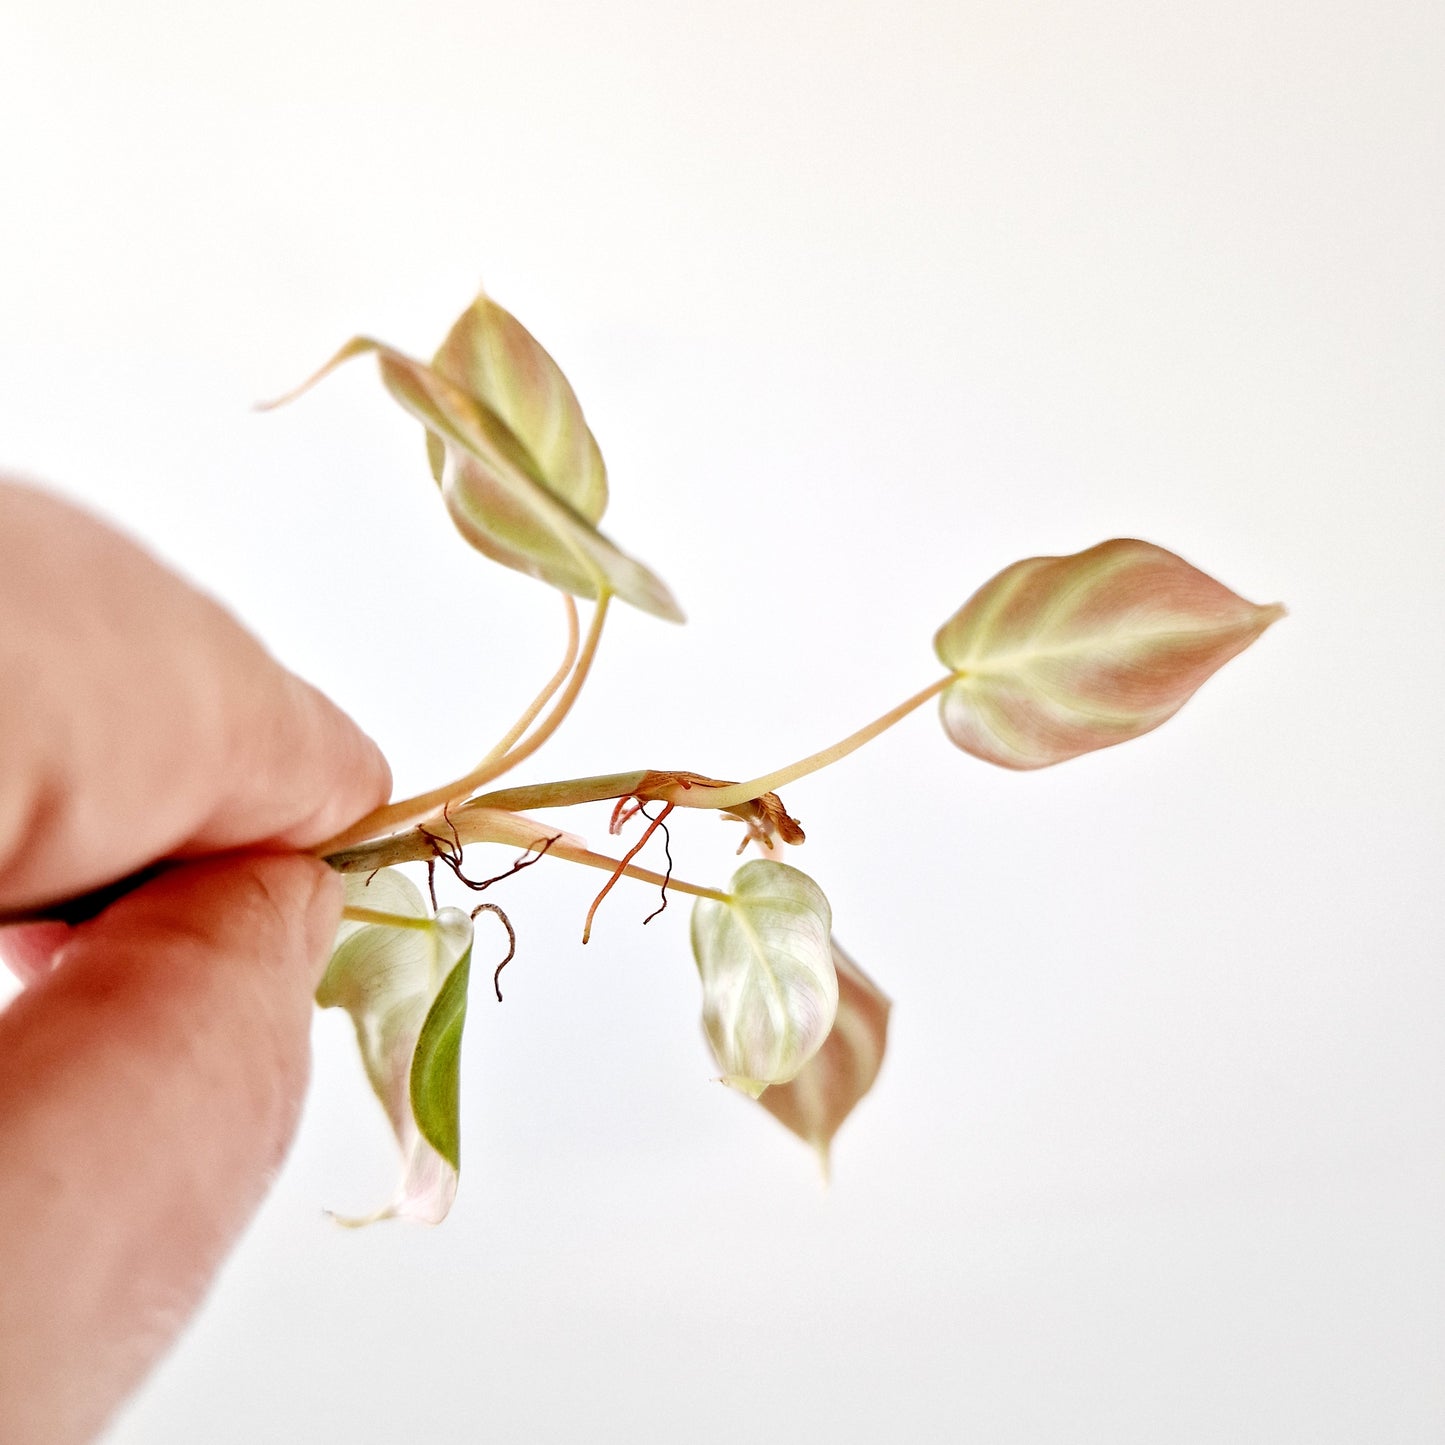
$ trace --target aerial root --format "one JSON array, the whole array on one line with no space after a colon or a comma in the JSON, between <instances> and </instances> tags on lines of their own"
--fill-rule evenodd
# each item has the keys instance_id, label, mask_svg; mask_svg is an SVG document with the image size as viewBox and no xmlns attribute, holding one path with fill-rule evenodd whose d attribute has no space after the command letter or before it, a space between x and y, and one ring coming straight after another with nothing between
<instances>
[{"instance_id":1,"label":"aerial root","mask_svg":"<svg viewBox=\"0 0 1445 1445\"><path fill-rule=\"evenodd\" d=\"M664 836L664 849L667 861L667 867L661 887L661 901L659 907L642 920L644 926L665 911L669 903L667 891L674 865L673 858L670 849L670 831L663 820L672 804L668 804L653 825L661 828ZM639 801L639 809L644 817L651 819L644 806Z\"/></svg>"},{"instance_id":2,"label":"aerial root","mask_svg":"<svg viewBox=\"0 0 1445 1445\"><path fill-rule=\"evenodd\" d=\"M495 914L500 920L507 933L509 941L508 951L494 971L494 988L498 1003L502 1002L503 997L500 988L500 973L514 957L516 949L516 933L508 917L501 907L495 904L484 902L477 905L471 912L470 917L474 921L483 910Z\"/></svg>"},{"instance_id":3,"label":"aerial root","mask_svg":"<svg viewBox=\"0 0 1445 1445\"><path fill-rule=\"evenodd\" d=\"M637 811L649 819L649 825L633 848L620 860L606 883L595 898L586 916L582 941L585 945L589 941L592 922L600 904L656 830L664 825L664 820L674 805L668 802L655 820L648 814L639 799L638 806L628 817L634 816ZM670 845L668 849L669 865L669 878L671 870ZM618 816L619 809L614 808L614 820ZM664 890L664 907L666 902L666 895Z\"/></svg>"},{"instance_id":4,"label":"aerial root","mask_svg":"<svg viewBox=\"0 0 1445 1445\"><path fill-rule=\"evenodd\" d=\"M445 839L422 828L418 830L427 839L434 856L428 863L430 886L432 869L437 861L444 863L459 881L470 890L480 892L538 862L562 836L560 832L549 837L537 840L506 871L483 880L472 879L463 870L463 845L448 811L444 807L443 814L453 837ZM432 900L435 909L435 894L433 889Z\"/></svg>"}]
</instances>

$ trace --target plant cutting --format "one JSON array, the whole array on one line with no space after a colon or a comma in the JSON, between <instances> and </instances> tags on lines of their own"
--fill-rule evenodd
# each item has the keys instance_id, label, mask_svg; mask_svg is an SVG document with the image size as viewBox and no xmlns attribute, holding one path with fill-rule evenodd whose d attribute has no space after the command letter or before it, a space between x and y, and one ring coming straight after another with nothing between
<instances>
[{"instance_id":1,"label":"plant cutting","mask_svg":"<svg viewBox=\"0 0 1445 1445\"><path fill-rule=\"evenodd\" d=\"M676 624L684 617L666 583L598 530L608 499L607 468L575 394L554 359L508 311L479 295L426 363L368 336L351 339L287 403L350 359L373 356L386 391L423 426L426 462L452 522L475 550L560 592L567 633L561 660L527 706L463 776L379 808L313 850L347 878L347 907L316 1002L351 1015L368 1080L385 1111L404 1161L394 1197L358 1224L395 1216L438 1223L453 1205L460 1169L459 1073L478 918L494 918L507 945L488 965L496 998L519 935L492 890L523 867L585 866L606 875L578 930L583 944L615 885L640 881L659 892L649 923L679 894L692 899L690 942L701 985L704 1033L723 1081L759 1103L827 1160L834 1134L875 1082L885 1052L890 1000L837 943L826 892L793 862L806 837L781 796L789 784L837 762L935 699L946 738L958 749L1007 770L1042 769L1143 735L1169 719L1211 675L1284 614L1280 605L1254 605L1164 547L1136 539L1111 539L1074 554L1017 560L983 583L933 634L938 666L918 690L842 738L755 778L734 782L699 771L649 767L535 781L519 774L563 724L592 672L614 599ZM724 884L676 873L669 825L680 810L712 810L740 825L739 853L755 850ZM593 808L617 849L594 851L580 834L554 821L559 810ZM442 867L480 898L472 910L436 905L436 870ZM490 871L476 863L482 844L511 849L511 860ZM425 886L398 870L407 863L425 868ZM577 602L591 605L584 629Z\"/></svg>"}]
</instances>

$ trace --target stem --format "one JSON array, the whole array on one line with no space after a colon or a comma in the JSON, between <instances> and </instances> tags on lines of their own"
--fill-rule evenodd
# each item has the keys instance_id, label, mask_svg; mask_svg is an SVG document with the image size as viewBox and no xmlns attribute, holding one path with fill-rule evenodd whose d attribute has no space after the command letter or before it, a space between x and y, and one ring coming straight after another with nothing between
<instances>
[{"instance_id":1,"label":"stem","mask_svg":"<svg viewBox=\"0 0 1445 1445\"><path fill-rule=\"evenodd\" d=\"M466 792L470 793L480 786L514 767L538 750L558 728L569 712L589 673L596 653L612 594L602 590L597 599L587 636L574 670L565 690L550 714L530 737L509 752L489 771L479 768Z\"/></svg>"},{"instance_id":2,"label":"stem","mask_svg":"<svg viewBox=\"0 0 1445 1445\"><path fill-rule=\"evenodd\" d=\"M647 774L645 769L630 772L602 775L508 788L480 795L470 801L476 805L513 811L540 808L564 807L631 796Z\"/></svg>"},{"instance_id":3,"label":"stem","mask_svg":"<svg viewBox=\"0 0 1445 1445\"><path fill-rule=\"evenodd\" d=\"M512 727L478 764L478 770L484 769L505 756L508 751L526 731L567 678L578 656L579 630L577 609L572 597L564 592L563 597L567 613L568 639L564 660L556 672Z\"/></svg>"},{"instance_id":4,"label":"stem","mask_svg":"<svg viewBox=\"0 0 1445 1445\"><path fill-rule=\"evenodd\" d=\"M546 857L556 857L611 872L620 872L626 876L658 886L666 885L668 889L724 903L731 903L732 896L722 891L688 883L675 877L668 879L661 874L630 864L620 867L617 859L560 841L549 848Z\"/></svg>"},{"instance_id":5,"label":"stem","mask_svg":"<svg viewBox=\"0 0 1445 1445\"><path fill-rule=\"evenodd\" d=\"M565 690L552 711L530 738L499 758L495 749L474 770L449 783L404 800L377 808L347 829L313 848L310 852L323 857L428 820L452 804L466 799L478 788L495 779L535 752L554 732L567 715L591 668L606 615L611 594L602 592L595 607L586 639Z\"/></svg>"},{"instance_id":6,"label":"stem","mask_svg":"<svg viewBox=\"0 0 1445 1445\"><path fill-rule=\"evenodd\" d=\"M343 918L348 921L424 931L430 930L433 926L433 919L391 913L358 906L347 905L343 910Z\"/></svg>"},{"instance_id":7,"label":"stem","mask_svg":"<svg viewBox=\"0 0 1445 1445\"><path fill-rule=\"evenodd\" d=\"M954 679L954 673L943 676L891 710L839 742L790 765L749 781L718 789L675 789L667 795L667 800L682 806L714 808L730 808L759 797L830 765L863 746L939 693Z\"/></svg>"},{"instance_id":8,"label":"stem","mask_svg":"<svg viewBox=\"0 0 1445 1445\"><path fill-rule=\"evenodd\" d=\"M449 816L447 825L440 830L421 827L375 839L327 855L323 861L339 873L368 872L409 862L428 861L437 857L437 844L450 841L460 848L476 843L493 843L532 851L553 840L566 840L582 845L582 839L526 816L469 804Z\"/></svg>"},{"instance_id":9,"label":"stem","mask_svg":"<svg viewBox=\"0 0 1445 1445\"><path fill-rule=\"evenodd\" d=\"M532 849L548 844L545 856L615 872L619 871L619 859L589 850L579 838L519 815L471 805L452 816L461 843L490 842ZM379 839L328 856L325 861L340 873L369 872L407 862L426 861L435 857L434 835L419 827L405 833ZM675 891L726 902L730 899L726 893L665 876L623 861L620 873L657 886L664 884Z\"/></svg>"}]
</instances>

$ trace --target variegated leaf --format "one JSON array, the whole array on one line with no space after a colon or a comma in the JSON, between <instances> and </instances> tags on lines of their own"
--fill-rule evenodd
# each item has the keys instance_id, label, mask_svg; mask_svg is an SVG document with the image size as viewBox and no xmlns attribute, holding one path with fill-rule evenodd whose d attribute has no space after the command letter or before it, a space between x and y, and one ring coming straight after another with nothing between
<instances>
[{"instance_id":1,"label":"variegated leaf","mask_svg":"<svg viewBox=\"0 0 1445 1445\"><path fill-rule=\"evenodd\" d=\"M762 859L747 862L732 877L728 902L700 898L693 911L690 935L704 990L703 1025L726 1082L755 1097L766 1087L793 1079L822 1045L833 1025L838 1003L838 986L830 942L831 912L825 895L807 875L788 865Z\"/></svg>"},{"instance_id":2,"label":"variegated leaf","mask_svg":"<svg viewBox=\"0 0 1445 1445\"><path fill-rule=\"evenodd\" d=\"M377 355L383 382L395 400L427 428L429 459L453 523L472 546L500 563L579 597L596 598L605 592L666 620L682 622L683 616L666 585L647 568L615 547L593 524L606 502L605 473L593 470L587 458L595 444L571 438L549 436L547 420L560 405L555 387L529 404L522 396L527 380L515 378L511 391L500 392L498 379L491 376L492 400L473 394L466 385L371 338L357 337L349 342L301 388L271 405L278 405L303 391L347 360L369 352ZM576 455L582 459L558 480L546 475L543 464L492 403L506 406L551 461ZM550 373L533 358L530 375L546 378Z\"/></svg>"},{"instance_id":3,"label":"variegated leaf","mask_svg":"<svg viewBox=\"0 0 1445 1445\"><path fill-rule=\"evenodd\" d=\"M351 1015L368 1078L387 1115L403 1157L403 1173L393 1200L372 1215L340 1221L354 1226L396 1216L435 1224L446 1216L455 1195L460 1164L458 1135L459 1091L458 1063L472 941L472 924L465 913L444 907L431 919L419 891L403 874L387 869L373 875L347 875L347 904L416 921L416 927L344 921L338 933L337 945L316 995L320 1007L342 1007Z\"/></svg>"},{"instance_id":4,"label":"variegated leaf","mask_svg":"<svg viewBox=\"0 0 1445 1445\"><path fill-rule=\"evenodd\" d=\"M602 456L572 388L555 361L515 317L482 293L458 320L432 361L432 369L489 408L521 443L543 484L590 523L598 523L607 503L607 478ZM442 481L442 463L433 449L431 466L438 483Z\"/></svg>"},{"instance_id":5,"label":"variegated leaf","mask_svg":"<svg viewBox=\"0 0 1445 1445\"><path fill-rule=\"evenodd\" d=\"M1168 720L1212 673L1245 648L1285 612L1280 605L1253 605L1169 551L1144 541L1119 538L1070 556L1033 558L1011 565L983 586L936 634L935 650L955 675L941 696L942 723L954 744L978 757L1012 769L1036 769L1140 736Z\"/></svg>"},{"instance_id":6,"label":"variegated leaf","mask_svg":"<svg viewBox=\"0 0 1445 1445\"><path fill-rule=\"evenodd\" d=\"M838 985L838 1003L834 1026L820 1049L791 1081L767 1087L757 1101L797 1136L814 1147L827 1174L831 1142L838 1129L874 1084L884 1058L891 1002L878 986L848 957L834 939L832 946Z\"/></svg>"},{"instance_id":7,"label":"variegated leaf","mask_svg":"<svg viewBox=\"0 0 1445 1445\"><path fill-rule=\"evenodd\" d=\"M388 349L380 353L381 377L395 399L418 418L441 443L439 480L447 509L459 531L473 546L495 560L580 597L595 598L605 590L643 610L677 622L683 617L665 584L641 564L619 551L565 495L555 490L526 446L487 403L427 366ZM605 484L601 495L580 498L591 507L605 501ZM431 462L437 464L436 447L431 448Z\"/></svg>"}]
</instances>

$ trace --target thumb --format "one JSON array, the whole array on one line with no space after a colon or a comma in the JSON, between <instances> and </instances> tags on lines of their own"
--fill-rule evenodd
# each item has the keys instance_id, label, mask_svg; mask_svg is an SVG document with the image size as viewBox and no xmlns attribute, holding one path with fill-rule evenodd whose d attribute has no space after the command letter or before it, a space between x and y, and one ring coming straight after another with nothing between
<instances>
[{"instance_id":1,"label":"thumb","mask_svg":"<svg viewBox=\"0 0 1445 1445\"><path fill-rule=\"evenodd\" d=\"M308 1072L311 1002L340 913L340 883L322 863L299 855L249 855L175 868L74 931L55 961L0 1017L0 1280L0 1441L61 1443L90 1437L166 1348L194 1310L229 1246L255 1210L294 1133Z\"/></svg>"}]
</instances>

